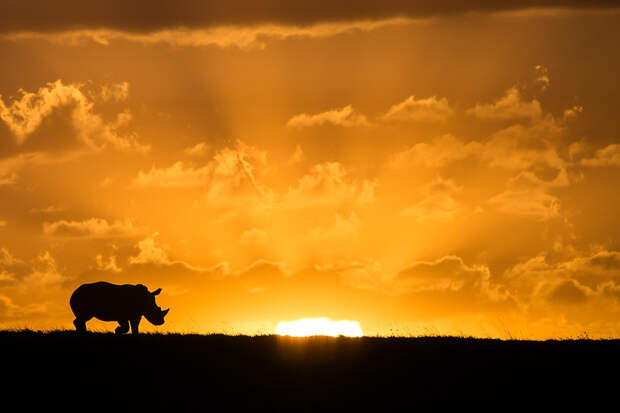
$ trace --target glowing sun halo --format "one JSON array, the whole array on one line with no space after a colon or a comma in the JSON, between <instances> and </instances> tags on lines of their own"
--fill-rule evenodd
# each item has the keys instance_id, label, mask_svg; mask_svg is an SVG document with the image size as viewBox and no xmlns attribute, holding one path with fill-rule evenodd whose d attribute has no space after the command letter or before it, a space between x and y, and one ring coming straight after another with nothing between
<instances>
[{"instance_id":1,"label":"glowing sun halo","mask_svg":"<svg viewBox=\"0 0 620 413\"><path fill-rule=\"evenodd\" d=\"M341 320L333 321L327 318L306 318L293 321L279 323L276 329L276 334L281 335L286 335L296 337L304 337L317 335L321 335L337 337L337 336L360 337L363 335L360 325L358 321Z\"/></svg>"}]
</instances>

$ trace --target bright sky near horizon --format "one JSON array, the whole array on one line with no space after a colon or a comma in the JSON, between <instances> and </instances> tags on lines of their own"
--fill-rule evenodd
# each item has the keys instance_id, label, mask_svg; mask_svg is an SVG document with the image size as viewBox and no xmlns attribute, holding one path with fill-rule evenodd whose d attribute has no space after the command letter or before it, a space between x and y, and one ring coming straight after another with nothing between
<instances>
[{"instance_id":1,"label":"bright sky near horizon","mask_svg":"<svg viewBox=\"0 0 620 413\"><path fill-rule=\"evenodd\" d=\"M445 334L529 338L569 337L586 333L592 337L617 337L620 333L620 118L618 114L620 59L620 9L614 1L541 1L535 10L526 1L486 2L361 1L353 10L343 1L251 1L170 1L156 8L146 1L83 2L75 0L48 2L7 0L0 9L0 129L0 328L73 328L68 296L79 284L101 280L163 288L157 304L171 309L164 325L156 328L143 321L141 330L243 333L273 333L281 321L317 318L358 321L364 334ZM114 330L114 323L93 323L93 328Z\"/></svg>"}]
</instances>

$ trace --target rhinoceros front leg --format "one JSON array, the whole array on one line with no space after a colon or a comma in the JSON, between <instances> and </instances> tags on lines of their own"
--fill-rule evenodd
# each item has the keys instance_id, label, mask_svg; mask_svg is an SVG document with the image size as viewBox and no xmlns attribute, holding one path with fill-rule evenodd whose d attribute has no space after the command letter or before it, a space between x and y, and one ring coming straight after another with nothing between
<instances>
[{"instance_id":1,"label":"rhinoceros front leg","mask_svg":"<svg viewBox=\"0 0 620 413\"><path fill-rule=\"evenodd\" d=\"M76 318L73 322L77 332L80 333L84 333L87 331L86 326L86 322L87 320Z\"/></svg>"},{"instance_id":2,"label":"rhinoceros front leg","mask_svg":"<svg viewBox=\"0 0 620 413\"><path fill-rule=\"evenodd\" d=\"M115 333L120 335L128 332L129 330L129 322L126 320L122 321L119 321L119 326L115 329Z\"/></svg>"},{"instance_id":3,"label":"rhinoceros front leg","mask_svg":"<svg viewBox=\"0 0 620 413\"><path fill-rule=\"evenodd\" d=\"M139 324L141 320L141 315L140 317L130 320L131 326L132 334L135 335L139 334Z\"/></svg>"}]
</instances>

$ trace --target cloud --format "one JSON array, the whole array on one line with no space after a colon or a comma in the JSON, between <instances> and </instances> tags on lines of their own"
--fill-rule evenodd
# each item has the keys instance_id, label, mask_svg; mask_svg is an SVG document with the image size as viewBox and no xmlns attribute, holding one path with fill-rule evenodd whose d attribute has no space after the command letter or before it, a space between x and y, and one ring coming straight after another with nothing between
<instances>
[{"instance_id":1,"label":"cloud","mask_svg":"<svg viewBox=\"0 0 620 413\"><path fill-rule=\"evenodd\" d=\"M128 219L109 222L106 219L93 218L82 221L72 221L62 220L54 222L44 222L43 227L43 234L51 237L62 238L95 239L106 238L129 237L137 236L141 231L133 225L132 221Z\"/></svg>"},{"instance_id":2,"label":"cloud","mask_svg":"<svg viewBox=\"0 0 620 413\"><path fill-rule=\"evenodd\" d=\"M403 288L411 292L436 291L459 291L467 288L484 289L488 288L490 276L489 268L483 265L474 265L470 266L466 265L460 257L451 255L445 256L434 261L417 261L400 271L394 280Z\"/></svg>"},{"instance_id":3,"label":"cloud","mask_svg":"<svg viewBox=\"0 0 620 413\"><path fill-rule=\"evenodd\" d=\"M536 76L535 81L539 86L541 90L542 91L546 90L550 85L550 79L548 73L548 68L545 67L541 65L536 65L535 68Z\"/></svg>"},{"instance_id":4,"label":"cloud","mask_svg":"<svg viewBox=\"0 0 620 413\"><path fill-rule=\"evenodd\" d=\"M459 205L452 196L462 191L462 187L455 184L454 181L437 176L433 181L422 187L421 191L424 196L422 200L417 203L406 208L402 213L402 216L413 217L421 221L426 221L430 220L437 221L443 221L452 220L459 209Z\"/></svg>"},{"instance_id":5,"label":"cloud","mask_svg":"<svg viewBox=\"0 0 620 413\"><path fill-rule=\"evenodd\" d=\"M563 117L565 121L568 120L573 119L580 115L584 110L583 106L578 105L574 105L573 107L566 109L563 113Z\"/></svg>"},{"instance_id":6,"label":"cloud","mask_svg":"<svg viewBox=\"0 0 620 413\"><path fill-rule=\"evenodd\" d=\"M315 270L322 272L334 272L340 275L342 283L359 289L378 292L380 291L384 292L391 281L384 268L381 262L372 258L359 259L361 260L351 261L339 260L334 263L322 264L315 264Z\"/></svg>"},{"instance_id":7,"label":"cloud","mask_svg":"<svg viewBox=\"0 0 620 413\"><path fill-rule=\"evenodd\" d=\"M65 208L58 206L54 205L50 205L46 207L34 208L32 208L28 211L32 214L52 214L61 212L65 211Z\"/></svg>"},{"instance_id":8,"label":"cloud","mask_svg":"<svg viewBox=\"0 0 620 413\"><path fill-rule=\"evenodd\" d=\"M509 188L503 192L490 198L487 202L491 207L504 214L528 217L540 220L546 220L558 217L561 203L559 199L539 188L534 188L530 190L524 189L515 189Z\"/></svg>"},{"instance_id":9,"label":"cloud","mask_svg":"<svg viewBox=\"0 0 620 413\"><path fill-rule=\"evenodd\" d=\"M137 177L132 182L131 187L140 188L168 188L191 187L206 185L211 174L213 166L209 164L198 168L186 167L183 162L179 161L168 168L157 168L153 165L150 170L146 172L140 170Z\"/></svg>"},{"instance_id":10,"label":"cloud","mask_svg":"<svg viewBox=\"0 0 620 413\"><path fill-rule=\"evenodd\" d=\"M15 184L17 179L17 176L15 172L12 172L8 173L0 173L0 186L6 186Z\"/></svg>"},{"instance_id":11,"label":"cloud","mask_svg":"<svg viewBox=\"0 0 620 413\"><path fill-rule=\"evenodd\" d=\"M620 166L620 144L611 144L601 149L597 150L594 156L590 158L585 158L580 160L581 164L586 166L597 167Z\"/></svg>"},{"instance_id":12,"label":"cloud","mask_svg":"<svg viewBox=\"0 0 620 413\"><path fill-rule=\"evenodd\" d=\"M241 245L253 245L265 243L269 238L266 232L262 230L255 228L251 229L243 232L239 240Z\"/></svg>"},{"instance_id":13,"label":"cloud","mask_svg":"<svg viewBox=\"0 0 620 413\"><path fill-rule=\"evenodd\" d=\"M13 257L13 256L7 249L3 247L4 248L0 248L0 266L7 266L15 264L21 262Z\"/></svg>"},{"instance_id":14,"label":"cloud","mask_svg":"<svg viewBox=\"0 0 620 413\"><path fill-rule=\"evenodd\" d=\"M450 116L454 113L453 109L450 107L446 98L437 99L436 96L423 99L417 99L412 95L402 102L391 107L381 118L384 121L411 121L434 122L446 122Z\"/></svg>"},{"instance_id":15,"label":"cloud","mask_svg":"<svg viewBox=\"0 0 620 413\"><path fill-rule=\"evenodd\" d=\"M137 255L129 258L129 263L134 264L143 264L147 263L162 264L171 264L167 254L162 248L156 245L155 239L158 234L157 232L151 236L138 242L137 247L139 251Z\"/></svg>"},{"instance_id":16,"label":"cloud","mask_svg":"<svg viewBox=\"0 0 620 413\"><path fill-rule=\"evenodd\" d=\"M103 85L101 88L101 97L104 102L113 101L122 102L127 100L129 95L129 82L121 82L121 83L109 85Z\"/></svg>"},{"instance_id":17,"label":"cloud","mask_svg":"<svg viewBox=\"0 0 620 413\"><path fill-rule=\"evenodd\" d=\"M207 28L225 26L252 26L272 24L303 27L330 22L348 22L362 20L375 20L399 17L418 18L457 15L474 12L486 13L528 9L532 8L532 2L525 0L513 0L501 2L489 2L484 0L468 1L414 2L403 0L387 0L380 3L368 0L358 1L353 8L348 2L328 1L305 2L285 0L273 0L265 8L263 4L237 0L204 2L199 0L187 0L181 3L161 3L155 8L149 8L152 4L146 0L140 0L129 3L119 0L108 0L105 5L86 3L76 0L57 0L52 7L36 7L20 2L8 2L3 9L4 18L0 24L0 33L40 32L48 33L87 28L117 30L140 34L160 31L172 28ZM614 8L616 3L605 0L543 0L536 2L536 8L571 8L575 9ZM144 15L145 10L149 10L147 19Z\"/></svg>"},{"instance_id":18,"label":"cloud","mask_svg":"<svg viewBox=\"0 0 620 413\"><path fill-rule=\"evenodd\" d=\"M102 117L93 111L94 101L81 90L82 84L71 84L65 85L60 79L43 87L36 92L21 91L21 98L9 101L8 106L0 96L0 118L7 126L15 138L18 145L22 145L41 125L45 118L49 117L53 112L61 108L69 108L71 115L70 121L76 133L77 140L87 147L94 149L100 149L108 145L120 150L130 150L144 152L149 150L148 146L138 143L134 136L127 134L123 135L120 131L131 119L131 114L125 111L117 113L115 121L109 122L104 121ZM124 90L124 86L113 85L106 95L126 97L119 89Z\"/></svg>"},{"instance_id":19,"label":"cloud","mask_svg":"<svg viewBox=\"0 0 620 413\"><path fill-rule=\"evenodd\" d=\"M151 236L140 241L135 245L138 250L137 255L128 257L128 262L133 265L151 265L168 267L181 268L192 273L198 273L227 270L227 266L217 265L211 268L205 269L187 263L183 261L175 260L170 259L166 250L157 244L156 237L160 234L156 232Z\"/></svg>"},{"instance_id":20,"label":"cloud","mask_svg":"<svg viewBox=\"0 0 620 413\"><path fill-rule=\"evenodd\" d=\"M267 169L267 153L238 140L233 148L226 147L216 153L213 160L213 169L205 196L207 202L216 205L247 203L257 204L264 202L270 203L273 198L273 191L259 180L259 175Z\"/></svg>"},{"instance_id":21,"label":"cloud","mask_svg":"<svg viewBox=\"0 0 620 413\"><path fill-rule=\"evenodd\" d=\"M54 155L44 152L29 152L25 153L21 153L1 159L0 160L0 186L7 185L13 185L17 183L18 173L27 166L38 165L49 165L57 163L61 163L76 159L81 156L81 152L67 152L60 155L56 154Z\"/></svg>"},{"instance_id":22,"label":"cloud","mask_svg":"<svg viewBox=\"0 0 620 413\"><path fill-rule=\"evenodd\" d=\"M8 249L2 247L0 250L0 285L7 283L13 282L18 279L22 279L26 275L28 268L24 262L16 258L10 253Z\"/></svg>"},{"instance_id":23,"label":"cloud","mask_svg":"<svg viewBox=\"0 0 620 413\"><path fill-rule=\"evenodd\" d=\"M282 284L288 272L285 264L280 262L272 261L262 259L254 262L240 271L237 276L239 281L248 292L253 293L263 292L267 290Z\"/></svg>"},{"instance_id":24,"label":"cloud","mask_svg":"<svg viewBox=\"0 0 620 413\"><path fill-rule=\"evenodd\" d=\"M0 317L5 318L12 317L13 313L17 307L8 296L0 295Z\"/></svg>"},{"instance_id":25,"label":"cloud","mask_svg":"<svg viewBox=\"0 0 620 413\"><path fill-rule=\"evenodd\" d=\"M53 285L58 285L66 281L66 277L59 270L56 261L48 250L38 255L34 262L31 273L24 277L23 282L26 288L44 288Z\"/></svg>"},{"instance_id":26,"label":"cloud","mask_svg":"<svg viewBox=\"0 0 620 413\"><path fill-rule=\"evenodd\" d=\"M574 280L565 280L554 286L548 296L548 301L563 304L580 304L586 302L590 293L589 289L581 285Z\"/></svg>"},{"instance_id":27,"label":"cloud","mask_svg":"<svg viewBox=\"0 0 620 413\"><path fill-rule=\"evenodd\" d=\"M438 137L428 142L423 142L415 144L409 149L392 154L388 161L388 166L394 169L407 169L422 166L430 168L440 168L450 163L465 159L471 156L478 155L484 147L481 143L474 141L466 143L458 139L452 134L447 134Z\"/></svg>"},{"instance_id":28,"label":"cloud","mask_svg":"<svg viewBox=\"0 0 620 413\"><path fill-rule=\"evenodd\" d=\"M154 44L165 44L182 47L191 46L195 47L214 46L223 48L230 47L236 47L244 49L265 47L265 41L269 39L280 40L295 38L321 38L359 31L370 31L389 26L409 24L412 20L403 18L389 18L389 19L328 23L319 23L304 27L280 24L262 24L249 26L235 25L224 25L205 28L189 28L185 27L165 28L160 30L144 32L109 29L81 29L46 32L34 30L11 33L0 37L15 41L35 39L70 45L78 45L87 42L92 42L102 45L108 45L112 42L120 40L149 45Z\"/></svg>"},{"instance_id":29,"label":"cloud","mask_svg":"<svg viewBox=\"0 0 620 413\"><path fill-rule=\"evenodd\" d=\"M524 169L539 165L544 165L551 168L560 169L566 167L566 162L559 153L558 142L565 132L565 127L550 117L538 121L531 125L512 125L493 134L485 144L480 158L491 166L508 169Z\"/></svg>"},{"instance_id":30,"label":"cloud","mask_svg":"<svg viewBox=\"0 0 620 413\"><path fill-rule=\"evenodd\" d=\"M569 186L572 182L565 168L556 169L550 168L542 168L544 179L532 171L524 170L508 180L505 191L494 196L487 201L487 205L499 212L506 214L533 218L541 221L551 219L559 216L561 208L561 203L558 197L549 193L551 189Z\"/></svg>"},{"instance_id":31,"label":"cloud","mask_svg":"<svg viewBox=\"0 0 620 413\"><path fill-rule=\"evenodd\" d=\"M262 181L273 173L275 166L267 162L267 152L238 140L233 147L226 147L216 152L212 159L206 165L199 167L191 167L180 161L167 168L152 167L149 171L140 171L130 186L136 188L163 188L204 186L205 190L204 197L206 204L218 207L250 207L254 211L264 211L276 208L304 208L323 205L361 205L374 202L377 183L375 180L352 178L344 166L337 162L327 162L314 165L307 174L303 175L295 185L289 186L285 192L277 193Z\"/></svg>"},{"instance_id":32,"label":"cloud","mask_svg":"<svg viewBox=\"0 0 620 413\"><path fill-rule=\"evenodd\" d=\"M616 319L618 314L617 306L620 301L620 251L599 250L588 254L578 255L563 261L549 261L545 255L540 255L518 264L508 270L503 278L503 283L519 301L529 306L531 311L541 311L546 305L577 306L576 312L568 315L574 318L584 318L588 322L592 322L589 314L596 314L596 320Z\"/></svg>"},{"instance_id":33,"label":"cloud","mask_svg":"<svg viewBox=\"0 0 620 413\"><path fill-rule=\"evenodd\" d=\"M66 300L69 293L66 289L73 279L71 276L66 275L50 252L46 250L40 253L33 259L26 262L15 258L3 247L0 251L0 316L0 324L6 327L17 321L28 324L39 321L44 318L58 325L59 320L66 311Z\"/></svg>"},{"instance_id":34,"label":"cloud","mask_svg":"<svg viewBox=\"0 0 620 413\"><path fill-rule=\"evenodd\" d=\"M304 153L300 145L297 145L295 150L293 154L289 157L288 162L290 164L296 164L302 162L305 158L305 157Z\"/></svg>"},{"instance_id":35,"label":"cloud","mask_svg":"<svg viewBox=\"0 0 620 413\"><path fill-rule=\"evenodd\" d=\"M502 168L508 170L521 170L541 166L557 170L566 169L567 161L563 159L557 147L559 142L565 131L565 126L557 121L552 117L548 116L528 125L513 124L494 133L487 140L466 142L450 134L443 135L426 142L414 144L411 148L392 154L388 160L388 166L393 169L403 169L416 168L422 166L429 168L441 168L456 162L471 158L493 168Z\"/></svg>"},{"instance_id":36,"label":"cloud","mask_svg":"<svg viewBox=\"0 0 620 413\"><path fill-rule=\"evenodd\" d=\"M49 251L44 251L40 253L32 260L28 262L15 258L6 248L0 248L0 290L8 291L17 287L18 291L13 291L20 294L29 292L38 293L30 289L36 289L54 286L59 286L69 279L60 270L56 261Z\"/></svg>"},{"instance_id":37,"label":"cloud","mask_svg":"<svg viewBox=\"0 0 620 413\"><path fill-rule=\"evenodd\" d=\"M532 189L540 189L547 190L552 188L556 188L569 186L572 182L565 168L556 169L551 167L547 169L539 167L536 172L529 170L521 171L515 176L509 179L507 186L513 189L527 190ZM537 174L540 173L542 177Z\"/></svg>"},{"instance_id":38,"label":"cloud","mask_svg":"<svg viewBox=\"0 0 620 413\"><path fill-rule=\"evenodd\" d=\"M326 162L313 166L310 172L301 178L296 186L289 188L283 199L284 205L298 207L309 207L347 203L361 205L374 202L377 182L365 179L361 181L350 178L347 171L343 165L337 162Z\"/></svg>"},{"instance_id":39,"label":"cloud","mask_svg":"<svg viewBox=\"0 0 620 413\"><path fill-rule=\"evenodd\" d=\"M530 119L534 120L539 119L542 115L542 109L539 101L534 99L530 102L523 101L522 97L519 91L515 86L507 90L505 95L496 102L492 104L478 104L473 108L467 110L467 112L481 119L515 120L516 119Z\"/></svg>"},{"instance_id":40,"label":"cloud","mask_svg":"<svg viewBox=\"0 0 620 413\"><path fill-rule=\"evenodd\" d=\"M583 284L593 289L601 289L610 282L620 285L620 252L616 251L600 250L588 255L576 257L569 261L564 262L559 265L559 270L565 274L570 274L571 277Z\"/></svg>"},{"instance_id":41,"label":"cloud","mask_svg":"<svg viewBox=\"0 0 620 413\"><path fill-rule=\"evenodd\" d=\"M189 147L184 150L184 153L189 156L196 157L203 157L207 155L211 148L211 144L210 146L207 142L200 142L193 146Z\"/></svg>"},{"instance_id":42,"label":"cloud","mask_svg":"<svg viewBox=\"0 0 620 413\"><path fill-rule=\"evenodd\" d=\"M262 181L271 175L275 167L267 162L267 152L238 140L234 147L226 147L216 152L212 159L206 165L199 167L191 167L181 162L177 162L170 167L161 169L153 167L148 171L140 171L130 186L136 188L155 188L192 187L201 186L205 187L204 200L208 205L220 207L227 206L236 208L249 206L255 211L264 211L276 208L305 208L322 205L361 205L374 202L377 182L373 180L352 178L344 166L337 162L327 162L314 165L307 174L303 175L295 185L289 186L285 192L277 193Z\"/></svg>"},{"instance_id":43,"label":"cloud","mask_svg":"<svg viewBox=\"0 0 620 413\"><path fill-rule=\"evenodd\" d=\"M109 256L107 262L101 253L95 256L96 267L97 269L103 271L117 272L121 272L122 270L117 264L116 260L116 256L113 255Z\"/></svg>"},{"instance_id":44,"label":"cloud","mask_svg":"<svg viewBox=\"0 0 620 413\"><path fill-rule=\"evenodd\" d=\"M260 181L260 175L268 169L266 152L258 149L241 141L237 141L233 147L226 147L216 152L212 159L202 166L194 167L180 161L167 168L158 168L154 166L148 171L139 171L137 176L129 186L135 188L162 188L205 187L205 200L212 205L223 205L248 201L257 202L271 202L273 195L272 190Z\"/></svg>"},{"instance_id":45,"label":"cloud","mask_svg":"<svg viewBox=\"0 0 620 413\"><path fill-rule=\"evenodd\" d=\"M332 225L328 227L313 227L308 230L308 237L314 240L323 241L333 239L339 240L348 239L359 231L363 225L357 214L351 213L348 217L336 214Z\"/></svg>"},{"instance_id":46,"label":"cloud","mask_svg":"<svg viewBox=\"0 0 620 413\"><path fill-rule=\"evenodd\" d=\"M414 96L411 96L404 101L391 107L380 119L386 122L405 121L445 122L454 112L450 107L446 98L438 99L434 96L424 99L420 99L416 100ZM293 116L286 125L291 128L301 128L315 126L321 126L326 124L345 127L365 127L374 125L364 115L360 113L350 105L313 115L305 113Z\"/></svg>"},{"instance_id":47,"label":"cloud","mask_svg":"<svg viewBox=\"0 0 620 413\"><path fill-rule=\"evenodd\" d=\"M355 110L350 104L345 107L328 111L313 115L305 114L300 114L295 116L288 121L287 126L291 128L301 128L315 126L320 126L328 124L345 127L363 127L371 125L364 115Z\"/></svg>"}]
</instances>

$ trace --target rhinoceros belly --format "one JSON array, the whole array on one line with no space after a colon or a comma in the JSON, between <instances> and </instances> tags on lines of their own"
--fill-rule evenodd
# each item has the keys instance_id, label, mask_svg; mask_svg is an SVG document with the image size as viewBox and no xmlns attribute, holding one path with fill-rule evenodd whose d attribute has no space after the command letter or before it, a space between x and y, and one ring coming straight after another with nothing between
<instances>
[{"instance_id":1,"label":"rhinoceros belly","mask_svg":"<svg viewBox=\"0 0 620 413\"><path fill-rule=\"evenodd\" d=\"M105 321L124 321L132 319L139 315L139 311L135 308L136 304L127 293L127 288L107 283L99 282L101 283L86 284L78 288L71 297L71 306L77 317L84 318L89 318L93 317Z\"/></svg>"}]
</instances>

